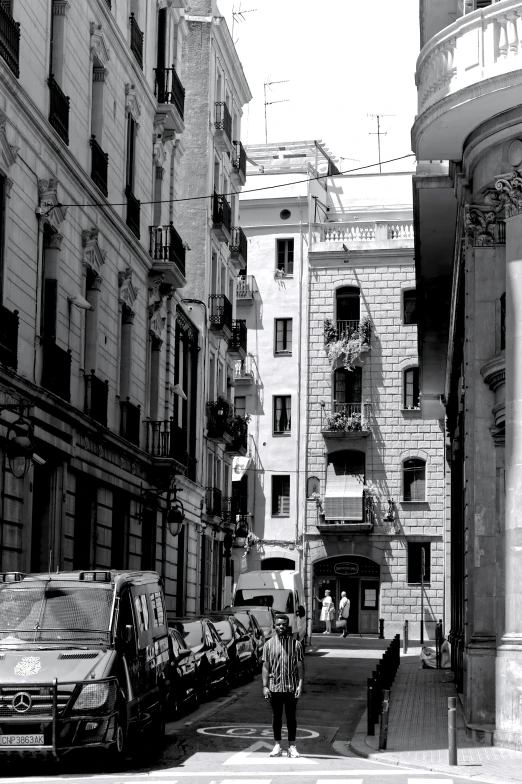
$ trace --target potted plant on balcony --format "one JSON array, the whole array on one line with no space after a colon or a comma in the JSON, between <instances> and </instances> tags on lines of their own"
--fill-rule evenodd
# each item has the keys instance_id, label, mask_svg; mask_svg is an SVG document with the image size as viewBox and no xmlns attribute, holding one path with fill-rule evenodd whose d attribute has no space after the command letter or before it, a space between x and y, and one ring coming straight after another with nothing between
<instances>
[{"instance_id":1,"label":"potted plant on balcony","mask_svg":"<svg viewBox=\"0 0 522 784\"><path fill-rule=\"evenodd\" d=\"M241 449L246 450L247 446L248 424L250 420L250 415L245 413L245 416L237 414L231 414L228 419L226 428L232 437L232 442L229 448L237 450Z\"/></svg>"},{"instance_id":2,"label":"potted plant on balcony","mask_svg":"<svg viewBox=\"0 0 522 784\"><path fill-rule=\"evenodd\" d=\"M226 398L219 396L216 401L207 402L207 406L208 428L209 434L217 434L222 435L225 430L228 430L228 424L230 417L230 403Z\"/></svg>"},{"instance_id":3,"label":"potted plant on balcony","mask_svg":"<svg viewBox=\"0 0 522 784\"><path fill-rule=\"evenodd\" d=\"M335 412L327 417L325 430L341 432L353 432L362 430L362 416L360 412L355 412L351 414L347 414L343 412Z\"/></svg>"},{"instance_id":4,"label":"potted plant on balcony","mask_svg":"<svg viewBox=\"0 0 522 784\"><path fill-rule=\"evenodd\" d=\"M342 359L343 366L348 370L353 370L355 361L365 352L370 350L371 328L371 322L368 316L364 316L359 322L358 327L349 333L345 333L339 338L337 329L331 319L325 319L324 324L324 336L325 346L328 358L332 366L336 364L339 359Z\"/></svg>"}]
</instances>

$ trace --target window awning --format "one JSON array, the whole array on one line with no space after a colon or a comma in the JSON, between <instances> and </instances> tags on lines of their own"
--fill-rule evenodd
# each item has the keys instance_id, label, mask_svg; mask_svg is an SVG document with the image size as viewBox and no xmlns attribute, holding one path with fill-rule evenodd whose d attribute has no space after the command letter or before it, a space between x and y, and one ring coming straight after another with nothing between
<instances>
[{"instance_id":1,"label":"window awning","mask_svg":"<svg viewBox=\"0 0 522 784\"><path fill-rule=\"evenodd\" d=\"M324 512L325 520L341 520L364 521L363 509L364 477L361 473L351 474L341 473L342 467L330 464L327 470L327 480L324 501Z\"/></svg>"}]
</instances>

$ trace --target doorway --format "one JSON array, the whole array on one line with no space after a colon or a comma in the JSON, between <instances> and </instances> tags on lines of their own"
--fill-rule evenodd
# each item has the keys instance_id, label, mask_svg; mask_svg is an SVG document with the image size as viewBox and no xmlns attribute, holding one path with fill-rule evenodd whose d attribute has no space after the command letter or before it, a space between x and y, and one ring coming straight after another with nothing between
<instances>
[{"instance_id":1,"label":"doorway","mask_svg":"<svg viewBox=\"0 0 522 784\"><path fill-rule=\"evenodd\" d=\"M348 633L358 633L359 629L359 579L355 578L340 578L338 582L339 590L339 597L336 606L336 610L338 610L341 597L341 592L345 590L347 598L350 602L350 611L347 626Z\"/></svg>"},{"instance_id":2,"label":"doorway","mask_svg":"<svg viewBox=\"0 0 522 784\"><path fill-rule=\"evenodd\" d=\"M342 591L345 591L350 603L350 614L347 627L350 634L378 634L378 626L380 583L380 565L368 557L350 554L331 557L313 563L313 596L322 601L326 590L330 591L334 603L337 617ZM320 621L321 601L314 600L313 625L315 631L325 631L325 621Z\"/></svg>"}]
</instances>

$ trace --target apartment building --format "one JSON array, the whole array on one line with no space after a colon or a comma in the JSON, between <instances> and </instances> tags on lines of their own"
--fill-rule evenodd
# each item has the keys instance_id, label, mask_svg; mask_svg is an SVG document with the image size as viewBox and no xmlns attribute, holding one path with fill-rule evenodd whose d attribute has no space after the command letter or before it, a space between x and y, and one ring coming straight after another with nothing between
<instances>
[{"instance_id":1,"label":"apartment building","mask_svg":"<svg viewBox=\"0 0 522 784\"><path fill-rule=\"evenodd\" d=\"M421 408L423 415L446 421L451 482L451 612L449 631L457 688L462 697L465 718L470 732L478 732L485 742L522 750L522 705L517 697L522 687L522 620L518 585L521 567L522 490L519 453L522 441L519 382L520 332L517 322L521 307L520 286L522 127L522 74L519 61L521 1L444 0L438 3L420 2L421 50L417 63L418 113L411 134L418 163L414 186L417 285L419 292L419 351L421 371Z\"/></svg>"},{"instance_id":2,"label":"apartment building","mask_svg":"<svg viewBox=\"0 0 522 784\"><path fill-rule=\"evenodd\" d=\"M419 381L411 189L411 173L340 175L330 153L317 141L248 146L248 174L252 188L271 187L241 198L242 223L248 238L248 267L238 286L238 314L245 315L248 332L248 357L236 367L236 400L240 390L258 448L258 465L248 468L242 480L250 524L234 553L238 569L298 568L304 575L308 615L317 631L323 628L316 599L329 589L337 607L343 590L351 600L351 633L379 633L379 619L383 619L386 636L398 633L408 619L411 637L433 639L437 620L444 618L445 558L444 433L440 423L424 419L419 407Z\"/></svg>"},{"instance_id":3,"label":"apartment building","mask_svg":"<svg viewBox=\"0 0 522 784\"><path fill-rule=\"evenodd\" d=\"M155 568L164 576L169 610L195 611L197 599L185 586L197 583L197 566L188 555L201 546L201 506L204 496L196 413L202 387L201 334L182 300L186 277L187 245L179 229L179 169L183 155L185 92L180 76L188 31L184 15L185 1L145 3L134 0L86 0L80 4L58 0L10 1L0 5L1 270L0 351L0 445L3 455L1 477L0 569L25 572L52 569Z\"/></svg>"}]
</instances>

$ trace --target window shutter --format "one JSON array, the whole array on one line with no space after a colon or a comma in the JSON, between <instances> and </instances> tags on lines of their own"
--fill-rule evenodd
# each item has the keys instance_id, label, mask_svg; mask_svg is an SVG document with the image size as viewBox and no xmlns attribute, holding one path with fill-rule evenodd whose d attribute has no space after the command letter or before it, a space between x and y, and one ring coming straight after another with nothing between
<instances>
[{"instance_id":1,"label":"window shutter","mask_svg":"<svg viewBox=\"0 0 522 784\"><path fill-rule=\"evenodd\" d=\"M352 474L344 473L344 467L330 464L327 471L327 482L324 503L325 520L341 520L362 521L364 517L363 502L364 478L361 474Z\"/></svg>"}]
</instances>

